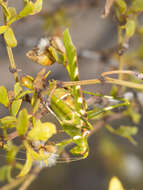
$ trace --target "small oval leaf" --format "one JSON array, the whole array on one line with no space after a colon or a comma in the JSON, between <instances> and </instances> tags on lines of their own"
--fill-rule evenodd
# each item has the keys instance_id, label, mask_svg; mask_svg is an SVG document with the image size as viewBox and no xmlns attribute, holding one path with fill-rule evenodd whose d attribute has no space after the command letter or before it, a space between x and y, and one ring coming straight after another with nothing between
<instances>
[{"instance_id":1,"label":"small oval leaf","mask_svg":"<svg viewBox=\"0 0 143 190\"><path fill-rule=\"evenodd\" d=\"M3 25L5 26L0 26L0 34L1 34L5 33L8 28L8 26L7 26Z\"/></svg>"},{"instance_id":2,"label":"small oval leaf","mask_svg":"<svg viewBox=\"0 0 143 190\"><path fill-rule=\"evenodd\" d=\"M16 47L17 45L17 41L14 34L12 29L10 28L11 27L7 28L6 32L4 34L4 38L6 42L9 47Z\"/></svg>"},{"instance_id":3,"label":"small oval leaf","mask_svg":"<svg viewBox=\"0 0 143 190\"><path fill-rule=\"evenodd\" d=\"M10 113L14 116L16 116L20 108L22 101L22 99L17 99L19 100L15 100L13 101L10 109Z\"/></svg>"},{"instance_id":4,"label":"small oval leaf","mask_svg":"<svg viewBox=\"0 0 143 190\"><path fill-rule=\"evenodd\" d=\"M4 105L6 107L8 107L9 103L9 101L7 91L5 87L3 86L1 86L0 89L0 103Z\"/></svg>"},{"instance_id":5,"label":"small oval leaf","mask_svg":"<svg viewBox=\"0 0 143 190\"><path fill-rule=\"evenodd\" d=\"M133 36L135 32L136 26L136 22L134 20L128 19L127 22L126 26L125 24L126 33L127 34L125 34L127 38L129 38Z\"/></svg>"},{"instance_id":6,"label":"small oval leaf","mask_svg":"<svg viewBox=\"0 0 143 190\"><path fill-rule=\"evenodd\" d=\"M15 99L22 91L22 89L19 82L17 82L14 86L14 93Z\"/></svg>"},{"instance_id":7,"label":"small oval leaf","mask_svg":"<svg viewBox=\"0 0 143 190\"><path fill-rule=\"evenodd\" d=\"M27 132L28 126L28 114L26 109L24 109L20 111L18 118L18 122L16 126L16 127L18 134L19 136L20 134L20 136L25 134Z\"/></svg>"}]
</instances>

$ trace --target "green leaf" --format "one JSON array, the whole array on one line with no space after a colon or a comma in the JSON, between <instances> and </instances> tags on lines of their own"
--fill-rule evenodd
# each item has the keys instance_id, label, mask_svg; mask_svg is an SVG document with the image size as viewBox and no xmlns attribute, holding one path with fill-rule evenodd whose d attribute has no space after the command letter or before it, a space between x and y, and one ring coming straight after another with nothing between
<instances>
[{"instance_id":1,"label":"green leaf","mask_svg":"<svg viewBox=\"0 0 143 190\"><path fill-rule=\"evenodd\" d=\"M34 9L33 14L39 13L41 11L42 7L43 0L36 0L36 2L34 4Z\"/></svg>"},{"instance_id":2,"label":"green leaf","mask_svg":"<svg viewBox=\"0 0 143 190\"><path fill-rule=\"evenodd\" d=\"M10 12L10 18L8 19L14 18L12 17L16 17L17 13L16 14L16 9L13 7L8 7L8 11Z\"/></svg>"},{"instance_id":3,"label":"green leaf","mask_svg":"<svg viewBox=\"0 0 143 190\"><path fill-rule=\"evenodd\" d=\"M22 101L22 99L17 99L19 100L14 100L12 103L11 107L10 108L10 113L14 116L16 116L20 108Z\"/></svg>"},{"instance_id":4,"label":"green leaf","mask_svg":"<svg viewBox=\"0 0 143 190\"><path fill-rule=\"evenodd\" d=\"M66 68L67 70L71 81L78 81L79 79L79 75L77 59L76 50L72 42L68 29L66 29L63 34L64 42L66 53L66 57L68 64L66 64ZM72 91L74 98L74 102L76 110L79 114L82 114L81 111L85 110L85 105L83 101L81 101L79 103L78 99L80 96L81 100L82 100L82 97L80 89L81 88L77 89L76 86L74 86L72 87L73 93Z\"/></svg>"},{"instance_id":5,"label":"green leaf","mask_svg":"<svg viewBox=\"0 0 143 190\"><path fill-rule=\"evenodd\" d=\"M135 12L139 12L143 11L143 1L141 0L132 0L131 11Z\"/></svg>"},{"instance_id":6,"label":"green leaf","mask_svg":"<svg viewBox=\"0 0 143 190\"><path fill-rule=\"evenodd\" d=\"M16 16L11 19L10 20L8 23L9 25L18 20L29 15L33 13L34 9L34 6L32 2L31 1L27 1L27 2L23 10L19 12Z\"/></svg>"},{"instance_id":7,"label":"green leaf","mask_svg":"<svg viewBox=\"0 0 143 190\"><path fill-rule=\"evenodd\" d=\"M22 91L22 90L21 86L19 82L17 82L14 86L14 91L15 99Z\"/></svg>"},{"instance_id":8,"label":"green leaf","mask_svg":"<svg viewBox=\"0 0 143 190\"><path fill-rule=\"evenodd\" d=\"M115 3L118 7L121 14L125 14L126 10L127 10L127 6L124 0L116 0Z\"/></svg>"},{"instance_id":9,"label":"green leaf","mask_svg":"<svg viewBox=\"0 0 143 190\"><path fill-rule=\"evenodd\" d=\"M8 107L9 103L9 101L7 91L5 87L3 86L1 86L0 89L0 103L4 105L6 107Z\"/></svg>"},{"instance_id":10,"label":"green leaf","mask_svg":"<svg viewBox=\"0 0 143 190\"><path fill-rule=\"evenodd\" d=\"M37 140L46 141L52 136L55 134L56 134L56 129L55 125L49 122L42 123L40 120L38 120L35 127L30 130L28 134L28 138L31 140L35 140L33 141Z\"/></svg>"},{"instance_id":11,"label":"green leaf","mask_svg":"<svg viewBox=\"0 0 143 190\"><path fill-rule=\"evenodd\" d=\"M4 34L4 38L6 42L9 47L16 47L17 45L17 41L14 34L12 29L10 28L11 27L7 28L6 32Z\"/></svg>"},{"instance_id":12,"label":"green leaf","mask_svg":"<svg viewBox=\"0 0 143 190\"><path fill-rule=\"evenodd\" d=\"M17 97L17 99L22 98L24 96L28 94L31 94L35 92L33 91L28 90L21 92Z\"/></svg>"},{"instance_id":13,"label":"green leaf","mask_svg":"<svg viewBox=\"0 0 143 190\"><path fill-rule=\"evenodd\" d=\"M5 26L0 26L0 34L1 34L5 33L8 28L8 26L4 25Z\"/></svg>"},{"instance_id":14,"label":"green leaf","mask_svg":"<svg viewBox=\"0 0 143 190\"><path fill-rule=\"evenodd\" d=\"M26 175L27 175L30 170L32 166L32 162L33 160L29 151L27 151L26 156L26 161L24 165L24 166L18 176L18 177L22 177Z\"/></svg>"},{"instance_id":15,"label":"green leaf","mask_svg":"<svg viewBox=\"0 0 143 190\"><path fill-rule=\"evenodd\" d=\"M20 111L18 118L18 122L16 126L16 128L19 136L20 135L25 135L26 131L27 133L28 125L28 114L26 109L24 109Z\"/></svg>"},{"instance_id":16,"label":"green leaf","mask_svg":"<svg viewBox=\"0 0 143 190\"><path fill-rule=\"evenodd\" d=\"M17 121L16 117L12 116L7 116L5 117L4 117L0 119L0 123L4 124L2 125L7 125L15 123Z\"/></svg>"},{"instance_id":17,"label":"green leaf","mask_svg":"<svg viewBox=\"0 0 143 190\"><path fill-rule=\"evenodd\" d=\"M106 125L106 128L111 132L118 135L128 139L129 141L135 145L136 145L136 141L132 138L132 136L137 134L138 130L138 128L133 126L120 126L120 128L116 129L112 128L110 125Z\"/></svg>"},{"instance_id":18,"label":"green leaf","mask_svg":"<svg viewBox=\"0 0 143 190\"><path fill-rule=\"evenodd\" d=\"M65 49L66 49L66 53L68 62L68 66L67 67L70 78L70 80L74 81L75 79L75 72L77 64L76 65L77 61L76 50L72 42L68 29L66 29L63 34Z\"/></svg>"},{"instance_id":19,"label":"green leaf","mask_svg":"<svg viewBox=\"0 0 143 190\"><path fill-rule=\"evenodd\" d=\"M10 165L6 165L1 167L0 168L0 181L4 181L8 179L10 175L11 171L11 166Z\"/></svg>"},{"instance_id":20,"label":"green leaf","mask_svg":"<svg viewBox=\"0 0 143 190\"><path fill-rule=\"evenodd\" d=\"M34 7L33 3L31 2L33 1L28 1L26 5L22 11L20 12L19 13L17 17L19 19L20 19L27 16L32 13L33 13Z\"/></svg>"},{"instance_id":21,"label":"green leaf","mask_svg":"<svg viewBox=\"0 0 143 190\"><path fill-rule=\"evenodd\" d=\"M128 19L126 24L125 27L126 32L125 35L128 39L129 38L133 36L135 32L136 27L136 23L135 20Z\"/></svg>"}]
</instances>

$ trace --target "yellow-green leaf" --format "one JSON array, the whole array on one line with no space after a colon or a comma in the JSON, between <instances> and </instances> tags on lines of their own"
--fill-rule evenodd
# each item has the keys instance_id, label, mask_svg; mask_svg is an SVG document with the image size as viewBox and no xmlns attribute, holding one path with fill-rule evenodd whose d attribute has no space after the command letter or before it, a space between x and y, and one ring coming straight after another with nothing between
<instances>
[{"instance_id":1,"label":"yellow-green leaf","mask_svg":"<svg viewBox=\"0 0 143 190\"><path fill-rule=\"evenodd\" d=\"M121 14L125 14L126 10L127 10L127 6L124 0L116 0L115 3L117 6Z\"/></svg>"},{"instance_id":2,"label":"yellow-green leaf","mask_svg":"<svg viewBox=\"0 0 143 190\"><path fill-rule=\"evenodd\" d=\"M3 125L12 124L16 122L17 121L16 117L12 116L6 116L2 118L1 117L0 121Z\"/></svg>"},{"instance_id":3,"label":"yellow-green leaf","mask_svg":"<svg viewBox=\"0 0 143 190\"><path fill-rule=\"evenodd\" d=\"M17 82L14 86L14 93L15 99L22 91L22 89L19 82Z\"/></svg>"},{"instance_id":4,"label":"yellow-green leaf","mask_svg":"<svg viewBox=\"0 0 143 190\"><path fill-rule=\"evenodd\" d=\"M127 38L129 38L133 36L135 32L136 27L136 23L135 20L128 19L126 25L125 24L126 33L125 34Z\"/></svg>"},{"instance_id":5,"label":"yellow-green leaf","mask_svg":"<svg viewBox=\"0 0 143 190\"><path fill-rule=\"evenodd\" d=\"M7 91L5 87L3 86L1 86L0 89L0 103L7 107L8 107L9 103L9 101Z\"/></svg>"},{"instance_id":6,"label":"yellow-green leaf","mask_svg":"<svg viewBox=\"0 0 143 190\"><path fill-rule=\"evenodd\" d=\"M16 14L16 9L13 7L8 7L8 9L10 13L10 18L8 19L14 18L12 17L16 17L17 13Z\"/></svg>"},{"instance_id":7,"label":"yellow-green leaf","mask_svg":"<svg viewBox=\"0 0 143 190\"><path fill-rule=\"evenodd\" d=\"M117 177L112 177L109 183L109 185L108 190L124 190L124 189L121 182L120 181Z\"/></svg>"},{"instance_id":8,"label":"yellow-green leaf","mask_svg":"<svg viewBox=\"0 0 143 190\"><path fill-rule=\"evenodd\" d=\"M26 6L24 8L18 15L18 19L22 18L29 15L29 14L33 13L34 9L34 5L33 5L32 1L28 1L30 2L27 2Z\"/></svg>"},{"instance_id":9,"label":"yellow-green leaf","mask_svg":"<svg viewBox=\"0 0 143 190\"><path fill-rule=\"evenodd\" d=\"M36 0L36 2L34 4L34 10L33 14L35 14L41 11L42 7L43 0Z\"/></svg>"},{"instance_id":10,"label":"yellow-green leaf","mask_svg":"<svg viewBox=\"0 0 143 190\"><path fill-rule=\"evenodd\" d=\"M28 134L28 138L31 140L36 140L47 141L50 137L56 133L56 129L55 125L49 122L42 123L40 120L38 120L35 127L30 130Z\"/></svg>"},{"instance_id":11,"label":"yellow-green leaf","mask_svg":"<svg viewBox=\"0 0 143 190\"><path fill-rule=\"evenodd\" d=\"M32 162L33 160L29 151L27 151L26 156L26 161L23 168L22 169L18 176L19 177L21 177L27 175L30 170L32 166Z\"/></svg>"},{"instance_id":12,"label":"yellow-green leaf","mask_svg":"<svg viewBox=\"0 0 143 190\"><path fill-rule=\"evenodd\" d=\"M14 100L12 103L10 110L11 114L14 116L16 116L20 108L22 101L22 99L17 99L19 100Z\"/></svg>"},{"instance_id":13,"label":"yellow-green leaf","mask_svg":"<svg viewBox=\"0 0 143 190\"><path fill-rule=\"evenodd\" d=\"M12 167L11 165L5 165L1 167L0 168L0 181L4 181L9 179L10 178L11 180L11 175L10 175Z\"/></svg>"},{"instance_id":14,"label":"yellow-green leaf","mask_svg":"<svg viewBox=\"0 0 143 190\"><path fill-rule=\"evenodd\" d=\"M6 32L4 34L4 38L6 42L9 47L16 47L17 45L17 41L14 34L13 30L9 27L10 28L7 28Z\"/></svg>"},{"instance_id":15,"label":"yellow-green leaf","mask_svg":"<svg viewBox=\"0 0 143 190\"><path fill-rule=\"evenodd\" d=\"M18 122L16 126L16 127L18 134L19 135L23 135L27 132L28 126L28 114L26 109L24 109L20 111L18 118Z\"/></svg>"},{"instance_id":16,"label":"yellow-green leaf","mask_svg":"<svg viewBox=\"0 0 143 190\"><path fill-rule=\"evenodd\" d=\"M33 13L34 9L34 5L33 5L32 1L27 1L27 2L23 10L19 12L16 16L9 20L8 25L9 23L9 25L18 20L29 15Z\"/></svg>"},{"instance_id":17,"label":"yellow-green leaf","mask_svg":"<svg viewBox=\"0 0 143 190\"><path fill-rule=\"evenodd\" d=\"M4 25L5 26L0 26L0 34L3 34L5 31L6 33L6 31L8 28L8 26Z\"/></svg>"}]
</instances>

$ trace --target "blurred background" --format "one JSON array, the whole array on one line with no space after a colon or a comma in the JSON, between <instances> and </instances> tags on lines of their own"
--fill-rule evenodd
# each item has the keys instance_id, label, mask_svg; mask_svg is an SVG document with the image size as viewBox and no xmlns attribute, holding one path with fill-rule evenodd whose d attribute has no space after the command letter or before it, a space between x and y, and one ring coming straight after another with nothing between
<instances>
[{"instance_id":1,"label":"blurred background","mask_svg":"<svg viewBox=\"0 0 143 190\"><path fill-rule=\"evenodd\" d=\"M110 16L102 20L101 16L104 10L105 0L44 0L43 9L41 13L35 16L31 16L17 22L13 26L18 42L18 46L13 49L16 64L18 69L23 70L19 74L23 73L35 76L42 66L35 64L27 58L25 54L28 50L32 49L43 36L61 35L64 29L68 27L70 31L73 42L76 46L79 58L80 79L93 79L99 77L102 72L118 67L118 63L116 60L108 58L109 57L100 53L116 46L117 42L117 31L115 19L111 16ZM133 145L125 139L111 134L107 130L103 128L96 133L96 132L89 138L90 154L88 158L84 160L68 163L60 163L53 167L44 169L40 174L36 181L33 182L29 188L31 190L47 189L58 190L56 189L69 190L84 190L88 189L93 190L107 190L109 179L115 175L119 177L127 190L143 190L143 185L142 181L143 177L143 151L142 147L143 143L143 137L142 122L142 118L139 125L138 123L139 133L135 137L138 143L137 147ZM0 73L0 85L5 85L9 90L14 83L11 73L8 70L9 63L3 39L0 37L0 62L1 66ZM62 66L55 64L46 70L52 70L49 78L53 78L57 80L69 80ZM109 85L97 86L93 85L88 87L84 87L85 90L89 89L97 93L109 94L110 89ZM132 120L124 118L126 119L118 119L111 125L117 127L121 124L128 125L132 124ZM17 11L22 9L23 5L23 1L9 1L9 3L17 8Z\"/></svg>"}]
</instances>

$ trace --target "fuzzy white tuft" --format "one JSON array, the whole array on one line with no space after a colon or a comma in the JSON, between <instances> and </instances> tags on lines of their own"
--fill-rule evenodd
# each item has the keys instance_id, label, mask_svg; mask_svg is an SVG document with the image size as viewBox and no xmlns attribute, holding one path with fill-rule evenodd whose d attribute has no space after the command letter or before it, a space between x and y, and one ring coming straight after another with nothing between
<instances>
[{"instance_id":1,"label":"fuzzy white tuft","mask_svg":"<svg viewBox=\"0 0 143 190\"><path fill-rule=\"evenodd\" d=\"M52 153L50 157L48 159L48 167L51 167L55 165L57 160L59 156L58 154L54 153Z\"/></svg>"},{"instance_id":2,"label":"fuzzy white tuft","mask_svg":"<svg viewBox=\"0 0 143 190\"><path fill-rule=\"evenodd\" d=\"M40 42L39 40L38 49L38 53L40 53L44 51L46 47L50 45L48 38L41 38Z\"/></svg>"}]
</instances>

